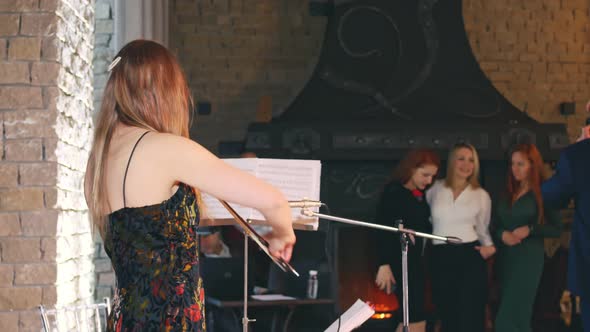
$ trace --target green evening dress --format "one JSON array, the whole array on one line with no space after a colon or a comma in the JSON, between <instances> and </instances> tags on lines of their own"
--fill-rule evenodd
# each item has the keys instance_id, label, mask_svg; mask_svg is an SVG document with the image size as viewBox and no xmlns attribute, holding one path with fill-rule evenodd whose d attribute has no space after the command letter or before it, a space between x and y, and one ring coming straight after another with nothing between
<instances>
[{"instance_id":1,"label":"green evening dress","mask_svg":"<svg viewBox=\"0 0 590 332\"><path fill-rule=\"evenodd\" d=\"M562 226L559 214L555 211L545 208L543 225L538 223L537 212L537 204L533 192L529 191L514 202L512 208L506 199L500 201L496 210L496 228L494 233L498 239L498 264L501 287L501 300L495 323L495 332L520 332L531 331L531 320L535 298L543 270L544 262L544 237L559 237ZM511 231L526 224L531 227L530 235L519 244L512 246L505 245L501 240L503 231Z\"/></svg>"}]
</instances>

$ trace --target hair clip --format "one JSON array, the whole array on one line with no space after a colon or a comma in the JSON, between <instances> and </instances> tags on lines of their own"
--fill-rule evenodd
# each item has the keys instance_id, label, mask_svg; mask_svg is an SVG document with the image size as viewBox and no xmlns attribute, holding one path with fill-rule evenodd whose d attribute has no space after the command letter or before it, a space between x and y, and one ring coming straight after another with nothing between
<instances>
[{"instance_id":1,"label":"hair clip","mask_svg":"<svg viewBox=\"0 0 590 332\"><path fill-rule=\"evenodd\" d=\"M108 72L111 72L116 65L121 61L121 57L119 56L115 58L108 67Z\"/></svg>"}]
</instances>

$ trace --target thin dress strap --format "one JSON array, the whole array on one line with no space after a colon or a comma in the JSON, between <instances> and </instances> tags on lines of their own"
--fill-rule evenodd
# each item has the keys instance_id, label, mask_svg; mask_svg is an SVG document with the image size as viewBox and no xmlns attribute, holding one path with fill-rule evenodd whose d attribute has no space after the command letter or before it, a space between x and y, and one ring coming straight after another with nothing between
<instances>
[{"instance_id":1,"label":"thin dress strap","mask_svg":"<svg viewBox=\"0 0 590 332\"><path fill-rule=\"evenodd\" d=\"M125 171L123 182L123 195L124 207L126 207L126 203L125 190L126 179L131 160L135 150L140 141L142 140L145 135L149 133L149 131L146 131L146 132L142 134L135 144L131 152Z\"/></svg>"}]
</instances>

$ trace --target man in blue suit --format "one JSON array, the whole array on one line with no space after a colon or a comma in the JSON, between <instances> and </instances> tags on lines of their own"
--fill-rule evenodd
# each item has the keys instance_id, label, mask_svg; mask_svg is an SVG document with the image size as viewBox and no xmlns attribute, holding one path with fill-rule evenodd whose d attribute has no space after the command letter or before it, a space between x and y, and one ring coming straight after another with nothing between
<instances>
[{"instance_id":1,"label":"man in blue suit","mask_svg":"<svg viewBox=\"0 0 590 332\"><path fill-rule=\"evenodd\" d=\"M581 297L581 312L584 331L590 332L590 125L582 129L582 134L576 143L571 145L564 149L557 164L555 175L543 184L542 191L545 204L558 208L565 208L572 197L574 199L575 207L574 221L572 226L568 268L568 286L572 293Z\"/></svg>"}]
</instances>

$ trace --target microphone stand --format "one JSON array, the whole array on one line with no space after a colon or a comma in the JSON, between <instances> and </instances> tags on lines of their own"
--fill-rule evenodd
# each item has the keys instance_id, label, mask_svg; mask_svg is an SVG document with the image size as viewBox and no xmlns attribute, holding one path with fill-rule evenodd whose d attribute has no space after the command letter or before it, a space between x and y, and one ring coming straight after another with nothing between
<instances>
[{"instance_id":1,"label":"microphone stand","mask_svg":"<svg viewBox=\"0 0 590 332\"><path fill-rule=\"evenodd\" d=\"M251 220L244 220L228 203L223 200L218 200L221 204L232 216L237 223L241 228L244 234L244 270L243 305L243 315L242 320L243 332L248 332L250 322L254 322L257 320L248 318L248 272L249 274L248 265L248 238L252 238L253 241L258 244L263 251L270 257L272 261L280 267L284 272L290 272L299 277L299 275L296 270L281 258L276 258L271 255L268 247L268 243L257 233L250 227Z\"/></svg>"},{"instance_id":2,"label":"microphone stand","mask_svg":"<svg viewBox=\"0 0 590 332\"><path fill-rule=\"evenodd\" d=\"M463 241L457 237L441 236L415 231L411 229L403 228L403 220L395 220L396 227L384 226L356 220L338 217L320 213L310 210L309 208L304 206L301 211L301 214L310 217L316 217L352 225L370 228L399 233L402 250L402 275L403 319L403 332L409 332L409 316L408 283L408 265L407 261L408 247L408 241L409 235L430 239L438 240L446 242L450 244L459 244Z\"/></svg>"}]
</instances>

